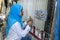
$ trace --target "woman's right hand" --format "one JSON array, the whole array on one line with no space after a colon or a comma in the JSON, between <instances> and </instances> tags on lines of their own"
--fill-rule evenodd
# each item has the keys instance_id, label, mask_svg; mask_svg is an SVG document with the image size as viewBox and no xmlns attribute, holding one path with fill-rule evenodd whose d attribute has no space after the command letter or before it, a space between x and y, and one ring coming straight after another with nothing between
<instances>
[{"instance_id":1,"label":"woman's right hand","mask_svg":"<svg viewBox=\"0 0 60 40\"><path fill-rule=\"evenodd\" d=\"M33 23L32 21L29 21L28 24L31 28Z\"/></svg>"},{"instance_id":2,"label":"woman's right hand","mask_svg":"<svg viewBox=\"0 0 60 40\"><path fill-rule=\"evenodd\" d=\"M33 19L30 17L27 21L28 25L31 26L32 26L33 22Z\"/></svg>"}]
</instances>

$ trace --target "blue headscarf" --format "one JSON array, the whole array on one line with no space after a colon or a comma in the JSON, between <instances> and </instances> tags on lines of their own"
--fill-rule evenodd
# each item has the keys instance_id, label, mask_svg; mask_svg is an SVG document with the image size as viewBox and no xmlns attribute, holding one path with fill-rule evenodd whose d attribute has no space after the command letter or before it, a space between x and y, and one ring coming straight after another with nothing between
<instances>
[{"instance_id":1,"label":"blue headscarf","mask_svg":"<svg viewBox=\"0 0 60 40\"><path fill-rule=\"evenodd\" d=\"M21 24L21 28L23 28L22 21L22 17L20 15L21 11L23 7L21 5L17 4L13 4L11 7L8 17L6 27L6 37L7 37L10 29L14 23L19 22Z\"/></svg>"}]
</instances>

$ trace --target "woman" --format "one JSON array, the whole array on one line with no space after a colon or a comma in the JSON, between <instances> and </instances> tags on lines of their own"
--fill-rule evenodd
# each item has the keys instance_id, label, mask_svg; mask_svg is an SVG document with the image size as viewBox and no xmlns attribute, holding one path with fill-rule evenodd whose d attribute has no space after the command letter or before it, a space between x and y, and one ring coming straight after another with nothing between
<instances>
[{"instance_id":1,"label":"woman","mask_svg":"<svg viewBox=\"0 0 60 40\"><path fill-rule=\"evenodd\" d=\"M22 23L22 17L24 12L23 12L23 7L21 5L18 4L13 4L10 10L10 11L8 16L7 25L6 25L6 40L21 40L22 38L25 37L29 32L31 28L31 25L32 25L32 20L28 20L28 24L26 20L24 23ZM25 27L26 26L26 27ZM25 29L24 28L25 28ZM23 30L24 29L24 30Z\"/></svg>"}]
</instances>

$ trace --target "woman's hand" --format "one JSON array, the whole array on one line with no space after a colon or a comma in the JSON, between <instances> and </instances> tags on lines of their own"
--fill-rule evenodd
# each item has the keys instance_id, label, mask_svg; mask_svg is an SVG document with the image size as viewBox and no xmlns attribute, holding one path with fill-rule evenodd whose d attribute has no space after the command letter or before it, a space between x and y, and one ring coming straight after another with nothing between
<instances>
[{"instance_id":1,"label":"woman's hand","mask_svg":"<svg viewBox=\"0 0 60 40\"><path fill-rule=\"evenodd\" d=\"M30 17L27 21L28 25L31 26L32 26L33 22L33 19Z\"/></svg>"},{"instance_id":2,"label":"woman's hand","mask_svg":"<svg viewBox=\"0 0 60 40\"><path fill-rule=\"evenodd\" d=\"M32 23L34 22L30 21L29 20L28 24L31 28L32 27Z\"/></svg>"}]
</instances>

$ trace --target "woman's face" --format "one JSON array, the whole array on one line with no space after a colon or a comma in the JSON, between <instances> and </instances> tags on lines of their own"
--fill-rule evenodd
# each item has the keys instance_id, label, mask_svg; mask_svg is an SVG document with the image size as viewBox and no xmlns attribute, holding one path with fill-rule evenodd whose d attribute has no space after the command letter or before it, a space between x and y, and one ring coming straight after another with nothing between
<instances>
[{"instance_id":1,"label":"woman's face","mask_svg":"<svg viewBox=\"0 0 60 40\"><path fill-rule=\"evenodd\" d=\"M24 14L24 12L22 8L20 15L21 16L25 15Z\"/></svg>"}]
</instances>

